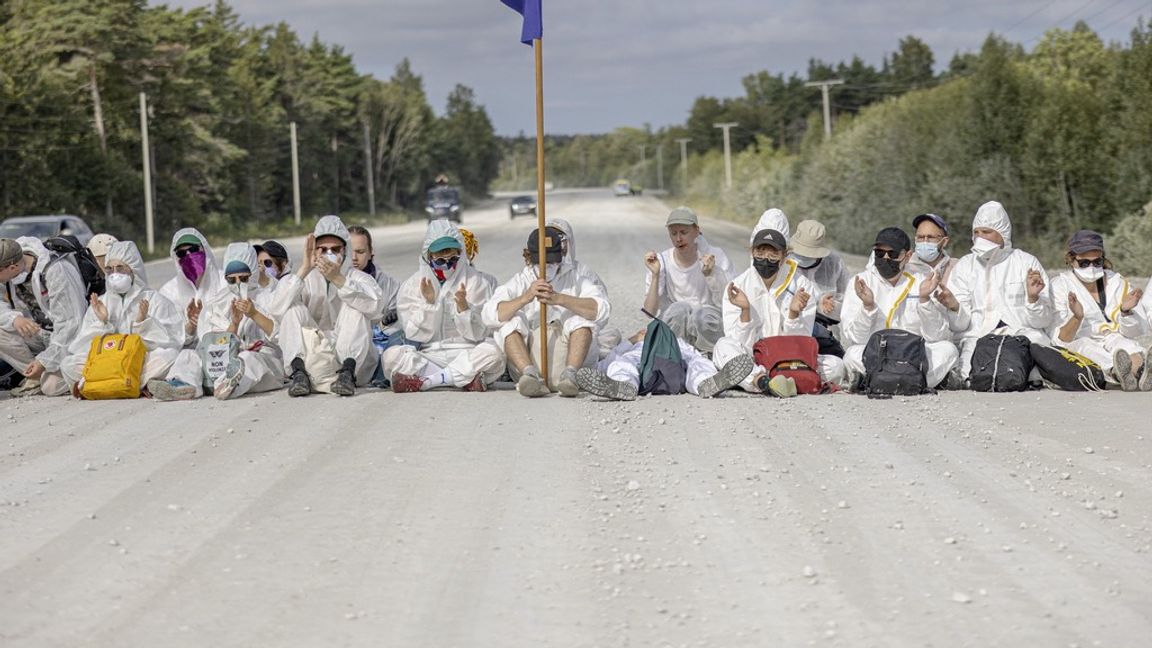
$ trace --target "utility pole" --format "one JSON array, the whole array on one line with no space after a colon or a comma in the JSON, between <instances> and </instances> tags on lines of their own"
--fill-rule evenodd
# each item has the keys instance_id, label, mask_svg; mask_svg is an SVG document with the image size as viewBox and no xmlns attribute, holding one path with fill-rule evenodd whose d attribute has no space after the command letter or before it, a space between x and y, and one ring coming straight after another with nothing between
<instances>
[{"instance_id":1,"label":"utility pole","mask_svg":"<svg viewBox=\"0 0 1152 648\"><path fill-rule=\"evenodd\" d=\"M376 212L374 178L370 132L370 127L367 121L363 122L364 143L365 167L369 205L369 215L375 218Z\"/></svg>"},{"instance_id":2,"label":"utility pole","mask_svg":"<svg viewBox=\"0 0 1152 648\"><path fill-rule=\"evenodd\" d=\"M297 125L294 121L290 123L291 149L292 175L293 183L293 197L294 219L296 225L301 225L301 210L300 187L297 135Z\"/></svg>"},{"instance_id":3,"label":"utility pole","mask_svg":"<svg viewBox=\"0 0 1152 648\"><path fill-rule=\"evenodd\" d=\"M688 171L687 144L692 141L691 138L679 138L675 140L680 145L680 153L682 173L682 184L681 193L687 192L688 178Z\"/></svg>"},{"instance_id":4,"label":"utility pole","mask_svg":"<svg viewBox=\"0 0 1152 648\"><path fill-rule=\"evenodd\" d=\"M656 150L657 156L657 169L658 189L663 191L664 187L663 154L662 156L663 147L661 142Z\"/></svg>"},{"instance_id":5,"label":"utility pole","mask_svg":"<svg viewBox=\"0 0 1152 648\"><path fill-rule=\"evenodd\" d=\"M825 141L831 140L832 132L829 89L833 86L843 85L846 82L840 78L835 80L830 80L805 83L806 87L820 87L822 91L823 103L823 119L825 135Z\"/></svg>"},{"instance_id":6,"label":"utility pole","mask_svg":"<svg viewBox=\"0 0 1152 648\"><path fill-rule=\"evenodd\" d=\"M730 129L739 125L735 122L715 123L714 125L715 128L723 129L724 152L725 164L726 189L731 189L732 185L732 171L731 158L730 135Z\"/></svg>"},{"instance_id":7,"label":"utility pole","mask_svg":"<svg viewBox=\"0 0 1152 648\"><path fill-rule=\"evenodd\" d=\"M639 145L640 150L641 160L641 168L640 172L641 176L641 188L646 182L646 145Z\"/></svg>"},{"instance_id":8,"label":"utility pole","mask_svg":"<svg viewBox=\"0 0 1152 648\"><path fill-rule=\"evenodd\" d=\"M148 111L146 94L142 92L139 95L142 145L143 173L144 184L147 250L152 255L155 250L154 213L151 168L151 157L149 137Z\"/></svg>"}]
</instances>

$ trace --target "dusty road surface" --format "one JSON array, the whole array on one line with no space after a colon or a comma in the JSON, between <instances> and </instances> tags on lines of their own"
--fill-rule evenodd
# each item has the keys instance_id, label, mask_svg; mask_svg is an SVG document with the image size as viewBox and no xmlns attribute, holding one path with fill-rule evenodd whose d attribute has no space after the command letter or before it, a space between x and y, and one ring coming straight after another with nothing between
<instances>
[{"instance_id":1,"label":"dusty road surface","mask_svg":"<svg viewBox=\"0 0 1152 648\"><path fill-rule=\"evenodd\" d=\"M847 395L793 399L661 397L620 404L585 398L526 400L512 392L395 394L366 391L351 399L265 395L224 403L0 401L0 646L272 647L277 646L590 646L1148 646L1152 634L1152 395L1123 393L978 395L962 393L878 402ZM614 199L605 191L553 195L550 213L575 223L578 255L602 273L612 293L617 326L638 327L643 249L664 244L663 207L652 199ZM503 278L515 270L530 223L498 208L464 215L481 240L480 266ZM413 267L423 226L414 224L377 232L377 251L389 271L407 275ZM706 221L705 232L743 267L746 228Z\"/></svg>"}]
</instances>

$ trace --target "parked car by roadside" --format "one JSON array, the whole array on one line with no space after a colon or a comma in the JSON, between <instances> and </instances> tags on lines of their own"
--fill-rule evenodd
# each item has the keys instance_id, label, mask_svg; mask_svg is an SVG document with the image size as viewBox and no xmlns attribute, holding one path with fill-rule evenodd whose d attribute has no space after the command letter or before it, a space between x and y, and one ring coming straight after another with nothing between
<instances>
[{"instance_id":1,"label":"parked car by roadside","mask_svg":"<svg viewBox=\"0 0 1152 648\"><path fill-rule=\"evenodd\" d=\"M509 205L509 218L513 219L518 216L529 215L537 215L537 201L535 197L529 196L519 196L512 199Z\"/></svg>"},{"instance_id":2,"label":"parked car by roadside","mask_svg":"<svg viewBox=\"0 0 1152 648\"><path fill-rule=\"evenodd\" d=\"M82 245L86 245L95 233L82 218L72 215L38 215L30 216L11 217L0 223L0 238L8 238L13 239L23 236L33 236L42 240L62 235L70 235L75 237Z\"/></svg>"}]
</instances>

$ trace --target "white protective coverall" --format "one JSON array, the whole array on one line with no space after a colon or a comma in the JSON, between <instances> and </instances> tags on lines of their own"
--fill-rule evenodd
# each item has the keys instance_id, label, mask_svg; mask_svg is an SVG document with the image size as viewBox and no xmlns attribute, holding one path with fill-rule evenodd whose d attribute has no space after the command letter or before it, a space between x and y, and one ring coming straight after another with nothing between
<instances>
[{"instance_id":1,"label":"white protective coverall","mask_svg":"<svg viewBox=\"0 0 1152 648\"><path fill-rule=\"evenodd\" d=\"M335 289L316 269L309 273L304 281L294 274L283 277L277 290L277 298L283 297L290 306L279 319L279 344L282 351L285 371L290 372L292 359L305 356L301 331L303 327L316 328L330 339L339 362L351 357L356 363L356 382L361 385L368 385L378 365L379 357L372 340L373 318L379 317L383 310L384 295L377 281L367 274L352 267L350 253L347 248L350 234L338 216L329 215L320 219L314 229L314 237L335 236L346 243L341 268L345 278L345 286Z\"/></svg>"},{"instance_id":2,"label":"white protective coverall","mask_svg":"<svg viewBox=\"0 0 1152 648\"><path fill-rule=\"evenodd\" d=\"M218 265L211 247L205 237L196 228L183 228L173 235L170 256L176 268L175 276L161 287L159 293L169 301L186 319L187 307L193 299L199 300L205 310L212 304L226 298L227 292L224 286L222 270ZM205 258L204 273L197 284L189 280L182 271L179 259L176 254L177 241L189 234L198 239ZM185 328L184 348L195 349L199 341L200 334L208 330L200 325L195 335L188 335Z\"/></svg>"},{"instance_id":3,"label":"white protective coverall","mask_svg":"<svg viewBox=\"0 0 1152 648\"><path fill-rule=\"evenodd\" d=\"M1001 204L993 201L982 205L975 216L972 227L990 228L998 232L1004 240L1004 246L985 255L970 253L959 260L952 272L948 284L960 305L960 312L955 315L953 330L962 330L960 369L962 378L967 379L971 371L971 360L978 339L992 333L999 335L1022 335L1037 343L1046 344L1050 342L1047 332L1054 317L1048 276L1040 262L1032 255L1012 247L1012 227L1008 215ZM1036 303L1028 304L1026 284L1030 270L1038 271L1046 285Z\"/></svg>"},{"instance_id":4,"label":"white protective coverall","mask_svg":"<svg viewBox=\"0 0 1152 648\"><path fill-rule=\"evenodd\" d=\"M505 358L491 337L491 331L482 321L482 307L491 297L495 288L489 276L473 268L465 252L464 240L458 228L446 219L434 219L428 226L416 272L401 284L397 301L398 315L406 340L420 345L419 350L411 344L390 347L384 351L381 359L384 373L390 380L395 373L424 376L446 369L454 387L465 387L479 374L486 385L492 384L504 373ZM442 285L427 261L430 244L443 237L452 237L458 241L461 252L456 267ZM426 278L437 290L436 302L429 304L422 293L421 284ZM465 290L469 307L464 313L457 310L455 295L462 284Z\"/></svg>"},{"instance_id":5,"label":"white protective coverall","mask_svg":"<svg viewBox=\"0 0 1152 648\"><path fill-rule=\"evenodd\" d=\"M1114 351L1123 350L1133 354L1144 354L1145 348L1137 341L1149 332L1149 323L1138 305L1129 315L1122 315L1121 308L1123 298L1136 287L1130 285L1127 279L1111 270L1105 269L1104 292L1106 296L1106 312L1102 311L1099 304L1071 270L1056 276L1052 283L1052 291L1055 313L1050 333L1053 344L1070 350L1087 357L1100 365L1108 382L1117 383L1112 373ZM1072 341L1066 342L1060 339L1059 331L1073 317L1067 299L1070 293L1075 293L1083 309L1084 317Z\"/></svg>"},{"instance_id":6,"label":"white protective coverall","mask_svg":"<svg viewBox=\"0 0 1152 648\"><path fill-rule=\"evenodd\" d=\"M609 319L611 309L606 291L596 275L571 258L567 257L559 264L550 264L548 279L555 292L581 298L591 298L597 303L596 319L588 320L560 306L548 306L547 311L549 326L549 379L555 383L566 365L569 336L574 332L582 328L592 329L593 341L581 366L594 367L600 355L596 338ZM482 322L495 330L494 338L497 345L503 352L505 339L513 333L520 333L537 362L539 349L538 334L540 322L540 304L534 300L505 322L499 321L498 304L517 299L526 292L537 279L539 266L531 263L494 291L493 295L482 308ZM573 242L569 236L570 255ZM509 373L517 373L510 365Z\"/></svg>"},{"instance_id":7,"label":"white protective coverall","mask_svg":"<svg viewBox=\"0 0 1152 648\"><path fill-rule=\"evenodd\" d=\"M928 366L926 378L929 388L936 388L953 368L959 357L958 349L951 341L952 337L944 307L933 298L926 303L920 301L919 292L924 276L904 271L895 285L884 279L873 266L857 275L873 292L875 304L871 311L866 310L854 289L846 294L842 313L841 332L846 348L844 360L847 370L847 380L849 384L865 374L863 358L865 346L873 334L883 329L900 329L920 336L924 339Z\"/></svg>"},{"instance_id":8,"label":"white protective coverall","mask_svg":"<svg viewBox=\"0 0 1152 648\"><path fill-rule=\"evenodd\" d=\"M740 321L741 309L726 298L723 304L723 312L725 336L716 343L712 360L719 369L736 356L752 354L754 345L762 338L780 336L811 336L817 307L816 287L799 273L796 262L786 258L781 263L770 288L766 288L763 280L752 265L732 282L746 294L750 304L750 320L747 324ZM838 383L843 380L844 366L840 357L819 354L817 371L823 380ZM813 295L799 317L791 320L788 316L788 308L795 293L802 289ZM739 385L748 392L758 392L754 380L760 372L755 370Z\"/></svg>"},{"instance_id":9,"label":"white protective coverall","mask_svg":"<svg viewBox=\"0 0 1152 648\"><path fill-rule=\"evenodd\" d=\"M639 390L640 384L640 368L642 360L644 345L643 339L635 343L626 340L617 345L609 354L597 364L597 369L608 375L611 379L629 383ZM718 370L714 363L685 341L677 338L678 345L683 359L686 365L685 388L691 395L699 395L699 385L717 374Z\"/></svg>"},{"instance_id":10,"label":"white protective coverall","mask_svg":"<svg viewBox=\"0 0 1152 648\"><path fill-rule=\"evenodd\" d=\"M267 335L255 321L246 316L241 321L235 334L241 341L240 358L244 365L243 376L228 398L233 399L248 393L257 393L280 389L284 386L285 374L280 349L271 342L277 332L274 327L273 335ZM225 281L225 291L215 302L206 303L200 317L199 334L229 331L231 324L231 308L233 299L241 298L246 293L256 309L275 323L275 319L269 314L275 295L275 290L260 287L258 278L259 266L255 249L249 243L233 242L225 249L224 268L234 260L247 266L252 273L245 288L229 286ZM198 349L186 349L181 352L168 376L193 385L202 385L204 381L203 360Z\"/></svg>"},{"instance_id":11,"label":"white protective coverall","mask_svg":"<svg viewBox=\"0 0 1152 648\"><path fill-rule=\"evenodd\" d=\"M763 212L755 226L752 230L749 241L752 242L755 238L756 233L765 229L770 229L775 230L781 233L786 241L790 241L790 226L788 218L784 212L777 208L770 208Z\"/></svg>"},{"instance_id":12,"label":"white protective coverall","mask_svg":"<svg viewBox=\"0 0 1152 648\"><path fill-rule=\"evenodd\" d=\"M90 305L84 316L79 333L69 348L70 354L62 367L63 376L71 386L81 383L92 340L108 334L134 334L140 336L147 350L141 378L141 385L146 385L149 380L164 379L184 344L184 316L168 299L149 287L144 261L135 243L122 240L111 245L105 258L106 266L117 260L132 269L132 280L129 290L123 294L118 294L110 288L100 298L107 310L108 320L102 322ZM138 321L139 309L141 301L148 301L148 316L142 321Z\"/></svg>"},{"instance_id":13,"label":"white protective coverall","mask_svg":"<svg viewBox=\"0 0 1152 648\"><path fill-rule=\"evenodd\" d=\"M798 272L815 286L816 291L813 295L819 309L819 303L825 296L830 294L835 297L836 303L834 310L830 313L824 314L829 318L839 320L841 316L841 312L844 298L848 285L849 275L839 254L834 251L822 259L818 265L808 268L798 267ZM790 256L791 260L796 261L795 256Z\"/></svg>"},{"instance_id":14,"label":"white protective coverall","mask_svg":"<svg viewBox=\"0 0 1152 648\"><path fill-rule=\"evenodd\" d=\"M546 227L554 227L561 230L565 236L564 250L565 260L574 263L578 273L590 279L597 284L607 300L608 291L606 285L596 271L576 258L576 243L572 226L567 220L558 218L550 218L546 223ZM597 358L605 357L623 340L623 336L619 329L603 325L596 330L593 346L598 347Z\"/></svg>"},{"instance_id":15,"label":"white protective coverall","mask_svg":"<svg viewBox=\"0 0 1152 648\"><path fill-rule=\"evenodd\" d=\"M723 336L722 306L728 282L736 275L731 262L723 250L712 245L701 235L696 239L698 259L689 267L681 267L675 259L675 248L668 248L658 254L661 267L658 277L659 312L655 314L667 323L677 337L704 352L712 351L716 341ZM715 266L710 276L704 276L699 259L708 254L715 255ZM645 270L645 295L650 288L653 274Z\"/></svg>"},{"instance_id":16,"label":"white protective coverall","mask_svg":"<svg viewBox=\"0 0 1152 648\"><path fill-rule=\"evenodd\" d=\"M17 330L15 324L17 317L31 317L31 308L19 298L16 286L4 285L5 297L0 300L0 358L22 373L34 359L46 369L40 378L42 393L48 396L59 396L68 393L68 385L61 374L62 366L69 353L69 348L79 331L87 302L83 280L75 263L70 257L56 255L50 252L37 237L21 237L16 239L25 255L32 253L36 258L35 268L29 273L22 286L30 291L36 306L51 323L51 331L41 330L34 336L25 339ZM12 304L7 303L8 294L12 296Z\"/></svg>"}]
</instances>

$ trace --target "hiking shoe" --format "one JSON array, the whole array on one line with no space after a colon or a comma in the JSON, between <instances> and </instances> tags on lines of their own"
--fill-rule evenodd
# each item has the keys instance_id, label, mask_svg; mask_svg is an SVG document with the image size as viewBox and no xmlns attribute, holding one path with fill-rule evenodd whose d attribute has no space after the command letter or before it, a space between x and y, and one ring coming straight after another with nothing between
<instances>
[{"instance_id":1,"label":"hiking shoe","mask_svg":"<svg viewBox=\"0 0 1152 648\"><path fill-rule=\"evenodd\" d=\"M550 390L537 373L524 373L518 380L516 390L523 396L530 398L536 398L546 396L550 394Z\"/></svg>"},{"instance_id":2,"label":"hiking shoe","mask_svg":"<svg viewBox=\"0 0 1152 648\"><path fill-rule=\"evenodd\" d=\"M1113 357L1113 373L1122 390L1126 392L1138 391L1140 388L1136 377L1133 373L1131 358L1127 351L1121 349L1114 352Z\"/></svg>"},{"instance_id":3,"label":"hiking shoe","mask_svg":"<svg viewBox=\"0 0 1152 648\"><path fill-rule=\"evenodd\" d=\"M711 398L726 390L738 385L751 373L755 364L751 356L742 355L734 358L727 362L717 373L701 382L697 390L699 398Z\"/></svg>"},{"instance_id":4,"label":"hiking shoe","mask_svg":"<svg viewBox=\"0 0 1152 648\"><path fill-rule=\"evenodd\" d=\"M219 400L226 400L231 397L235 390L243 379L245 368L243 359L239 357L231 359L224 375L217 379L214 385L213 393L215 398Z\"/></svg>"},{"instance_id":5,"label":"hiking shoe","mask_svg":"<svg viewBox=\"0 0 1152 648\"><path fill-rule=\"evenodd\" d=\"M354 396L356 387L355 370L356 364L354 358L345 359L342 367L337 374L336 380L331 387L331 392L337 395L347 397Z\"/></svg>"},{"instance_id":6,"label":"hiking shoe","mask_svg":"<svg viewBox=\"0 0 1152 648\"><path fill-rule=\"evenodd\" d=\"M468 392L483 392L487 391L487 386L484 381L482 374L478 374L468 384L463 387L463 391Z\"/></svg>"},{"instance_id":7,"label":"hiking shoe","mask_svg":"<svg viewBox=\"0 0 1152 648\"><path fill-rule=\"evenodd\" d=\"M303 360L299 358L295 358L291 364L292 372L289 378L288 393L289 397L301 397L310 395L313 391L313 387L311 379L305 368Z\"/></svg>"},{"instance_id":8,"label":"hiking shoe","mask_svg":"<svg viewBox=\"0 0 1152 648\"><path fill-rule=\"evenodd\" d=\"M630 401L637 399L638 390L635 386L627 382L612 379L606 373L589 368L582 368L575 372L575 380L580 388L594 395L613 400Z\"/></svg>"},{"instance_id":9,"label":"hiking shoe","mask_svg":"<svg viewBox=\"0 0 1152 648\"><path fill-rule=\"evenodd\" d=\"M1152 391L1152 368L1149 367L1149 362L1152 361L1152 356L1148 355L1152 352L1152 347L1149 347L1144 354L1144 361L1138 383L1138 387L1139 391Z\"/></svg>"},{"instance_id":10,"label":"hiking shoe","mask_svg":"<svg viewBox=\"0 0 1152 648\"><path fill-rule=\"evenodd\" d=\"M569 367L563 370L557 382L557 389L562 397L576 397L579 393L580 387L576 380L576 369Z\"/></svg>"},{"instance_id":11,"label":"hiking shoe","mask_svg":"<svg viewBox=\"0 0 1152 648\"><path fill-rule=\"evenodd\" d=\"M201 388L175 378L168 380L152 380L148 382L148 389L154 400L165 402L192 400L198 397L201 393Z\"/></svg>"},{"instance_id":12,"label":"hiking shoe","mask_svg":"<svg viewBox=\"0 0 1152 648\"><path fill-rule=\"evenodd\" d=\"M419 376L409 374L395 373L391 380L391 388L394 393L413 393L421 391L424 381L424 379Z\"/></svg>"}]
</instances>

